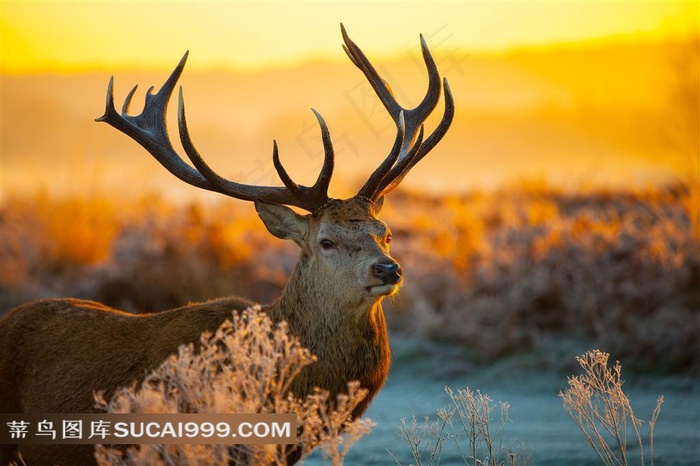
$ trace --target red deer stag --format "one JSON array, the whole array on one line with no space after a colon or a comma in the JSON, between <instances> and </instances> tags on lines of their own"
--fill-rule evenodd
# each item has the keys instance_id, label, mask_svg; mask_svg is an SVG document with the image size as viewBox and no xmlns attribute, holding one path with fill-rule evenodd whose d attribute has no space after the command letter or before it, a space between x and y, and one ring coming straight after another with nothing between
<instances>
[{"instance_id":1,"label":"red deer stag","mask_svg":"<svg viewBox=\"0 0 700 466\"><path fill-rule=\"evenodd\" d=\"M121 114L114 109L113 77L108 85L105 114L96 120L105 122L134 139L176 177L193 186L255 203L255 209L271 234L279 238L293 240L301 249L300 258L278 300L263 307L273 321L288 321L290 331L319 358L317 362L305 368L293 384L293 393L301 398L318 386L329 391L333 397L347 389L347 381L358 380L370 393L353 414L359 417L386 380L390 362L388 338L381 301L396 292L403 282L401 266L389 255L390 230L378 217L385 195L395 188L407 174L442 138L453 120L454 104L446 79L442 84L434 61L422 36L421 47L429 79L428 92L418 106L409 110L399 105L385 82L341 25L344 49L353 63L363 72L396 124L396 138L388 155L354 197L343 200L330 198L327 193L334 165L334 155L329 129L316 111L326 156L315 184L309 187L294 183L281 163L275 142L272 157L283 186L252 186L227 180L213 171L194 148L186 123L182 89L179 94L179 133L182 145L194 168L177 154L168 135L165 121L168 102L184 67L187 53L158 92L148 91L143 112L133 117L127 111L136 87L127 95ZM95 413L93 392L104 389L108 397L117 388L141 379L181 346L196 341L203 331L213 331L236 310L241 310L253 304L245 299L229 297L146 315L131 315L94 302L71 299L49 299L27 304L12 311L0 321L0 413ZM94 462L90 445L26 445L21 453L28 464L89 464ZM445 92L444 116L431 134L423 140L423 123L439 102L442 87ZM16 447L5 445L2 452L5 461L16 453ZM309 212L302 216L286 206L294 206Z\"/></svg>"}]
</instances>

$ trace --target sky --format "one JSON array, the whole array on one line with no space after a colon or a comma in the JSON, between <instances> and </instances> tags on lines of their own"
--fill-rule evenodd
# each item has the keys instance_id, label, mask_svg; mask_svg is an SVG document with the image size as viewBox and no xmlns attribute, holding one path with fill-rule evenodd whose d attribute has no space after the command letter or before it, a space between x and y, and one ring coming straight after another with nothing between
<instances>
[{"instance_id":1,"label":"sky","mask_svg":"<svg viewBox=\"0 0 700 466\"><path fill-rule=\"evenodd\" d=\"M554 43L626 37L679 37L698 25L698 2L680 1L533 1L425 2L224 2L138 1L120 2L2 1L2 72L13 74L117 70L126 68L167 69L187 50L191 50L190 69L220 68L254 70L316 59L345 60L340 44L339 22L343 22L352 36L371 46L374 56L390 55L416 47L416 34L423 33L430 43L469 50L503 50L520 47L549 45Z\"/></svg>"},{"instance_id":2,"label":"sky","mask_svg":"<svg viewBox=\"0 0 700 466\"><path fill-rule=\"evenodd\" d=\"M140 84L131 109L137 113L148 85L160 85L186 51L190 51L183 83L191 129L208 160L226 175L272 173L271 140L277 139L290 172L309 177L309 157L316 157L320 143L310 105L321 111L335 136L339 172L349 186L376 167L376 160L393 142L392 125L360 73L349 62L342 49L341 22L408 108L425 93L425 67L419 57L419 33L423 34L455 96L457 110L453 126L432 157L422 162L405 182L439 190L491 187L517 179L540 177L568 184L574 173L582 184L639 185L684 172L686 163L677 147L694 147L698 144L677 145L679 128L697 128L686 92L676 92L685 78L696 94L697 54L682 50L691 32L698 32L700 1L597 1L365 2L178 2L174 1L40 2L0 0L1 47L0 106L1 203L4 192L39 188L57 192L87 192L121 186L125 178L143 180L133 186L188 194L196 191L175 180L130 139L93 119L103 111L107 81L114 74L117 107L133 84ZM231 163L230 153L255 155ZM171 105L170 128L175 131L175 105ZM671 94L682 98L668 103Z\"/></svg>"}]
</instances>

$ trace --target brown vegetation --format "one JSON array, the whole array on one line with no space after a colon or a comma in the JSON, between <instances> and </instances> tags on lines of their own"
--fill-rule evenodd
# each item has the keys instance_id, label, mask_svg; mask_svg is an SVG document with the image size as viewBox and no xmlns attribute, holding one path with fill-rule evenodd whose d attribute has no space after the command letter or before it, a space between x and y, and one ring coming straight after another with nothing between
<instances>
[{"instance_id":1,"label":"brown vegetation","mask_svg":"<svg viewBox=\"0 0 700 466\"><path fill-rule=\"evenodd\" d=\"M697 369L698 328L700 268L699 238L694 235L689 209L692 193L684 184L635 192L593 192L561 193L536 184L525 184L509 190L427 202L409 196L402 201L420 204L412 209L401 207L396 210L416 213L403 219L406 239L397 234L396 256L415 274L406 277L409 285L394 306L403 308L405 318L392 321L406 331L467 346L477 359L488 360L522 351L544 349L556 341L599 346L629 360L631 369L644 367L661 373ZM561 354L544 350L541 362L546 365L561 364ZM399 252L397 244L408 244L410 253Z\"/></svg>"},{"instance_id":2,"label":"brown vegetation","mask_svg":"<svg viewBox=\"0 0 700 466\"><path fill-rule=\"evenodd\" d=\"M492 193L479 192L459 197L429 198L399 192L386 204L383 215L394 227L393 253L407 272L405 288L388 306L389 325L398 331L467 347L475 359L485 361L518 352L552 347L555 342L599 346L628 361L628 368L668 372L698 371L698 327L700 267L699 238L695 235L689 210L695 202L686 184L633 192L559 192L537 183L524 184ZM115 203L98 198L80 200L39 197L9 199L2 207L0 222L3 254L0 258L2 311L37 297L70 296L94 299L135 312L150 312L216 296L245 293L254 300L267 302L279 293L296 259L296 248L269 237L250 208L233 201L207 206L195 202L182 207L153 196L110 208ZM562 365L559 352L542 351L543 365ZM81 241L69 241L77 228L82 231Z\"/></svg>"},{"instance_id":3,"label":"brown vegetation","mask_svg":"<svg viewBox=\"0 0 700 466\"><path fill-rule=\"evenodd\" d=\"M560 393L566 411L582 432L587 442L606 466L628 466L628 451L637 449L641 466L645 466L645 450L652 466L654 462L654 428L659 415L664 396L659 397L648 423L649 433L646 446L640 431L643 421L636 417L628 397L623 390L624 381L621 376L622 367L618 361L613 367L608 367L609 354L598 350L592 350L576 358L583 370L583 375L568 377L568 388ZM630 435L633 439L628 446L628 422L631 427Z\"/></svg>"},{"instance_id":4,"label":"brown vegetation","mask_svg":"<svg viewBox=\"0 0 700 466\"><path fill-rule=\"evenodd\" d=\"M150 465L180 464L184 465L215 464L286 465L290 451L297 450L302 459L318 446L334 465L341 465L349 447L371 430L373 423L368 419L353 419L351 414L369 393L356 382L349 383L348 394L340 394L333 410L328 407L329 392L317 389L303 398L296 398L288 391L304 367L314 363L316 358L291 335L286 323L275 325L259 307L237 313L213 333L206 333L201 336L197 350L193 344L181 347L141 383L122 388L108 401L98 395L96 399L100 408L111 413L296 413L298 445L240 445L235 447L219 444L197 445L180 444L162 445L149 444L130 447L125 451L100 445L95 449L99 465Z\"/></svg>"}]
</instances>

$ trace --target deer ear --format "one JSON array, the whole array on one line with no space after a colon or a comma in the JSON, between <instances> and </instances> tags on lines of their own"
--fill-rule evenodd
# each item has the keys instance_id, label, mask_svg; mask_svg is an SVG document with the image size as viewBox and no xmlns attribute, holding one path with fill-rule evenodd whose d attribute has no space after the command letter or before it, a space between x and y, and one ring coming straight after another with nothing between
<instances>
[{"instance_id":1,"label":"deer ear","mask_svg":"<svg viewBox=\"0 0 700 466\"><path fill-rule=\"evenodd\" d=\"M307 221L305 217L296 213L292 210L284 205L255 200L256 211L270 233L279 238L292 240L298 243L301 243L307 231Z\"/></svg>"}]
</instances>

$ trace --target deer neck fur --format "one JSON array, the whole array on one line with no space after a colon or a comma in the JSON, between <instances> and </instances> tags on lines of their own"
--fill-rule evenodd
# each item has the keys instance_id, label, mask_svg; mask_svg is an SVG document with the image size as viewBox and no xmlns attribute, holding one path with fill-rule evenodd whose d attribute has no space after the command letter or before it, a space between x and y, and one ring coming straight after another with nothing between
<instances>
[{"instance_id":1,"label":"deer neck fur","mask_svg":"<svg viewBox=\"0 0 700 466\"><path fill-rule=\"evenodd\" d=\"M306 367L293 386L293 391L298 394L309 394L315 386L328 390L333 398L338 394L346 391L348 382L356 380L370 392L354 412L356 416L364 412L373 397L383 385L387 377L390 363L390 353L386 323L381 303L383 297L359 296L352 302L340 298L333 288L325 286L323 274L312 273L312 260L302 252L302 257L293 272L280 298L269 306L267 312L274 321L284 320L289 324L290 332L300 338L302 344L319 357L318 361Z\"/></svg>"}]
</instances>

